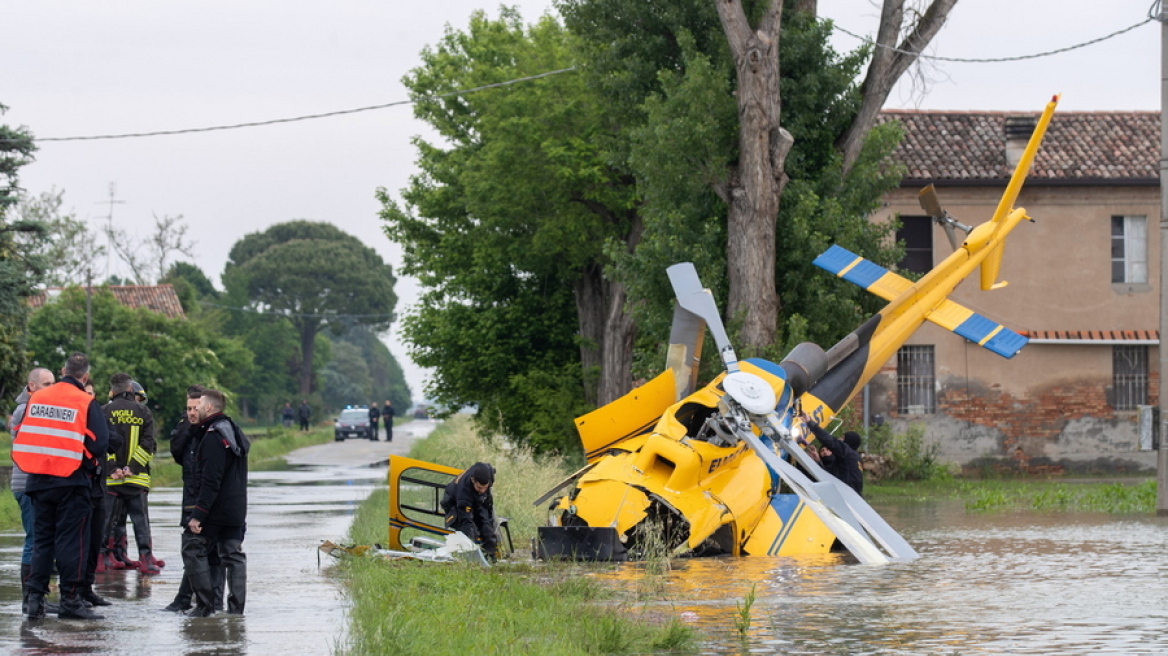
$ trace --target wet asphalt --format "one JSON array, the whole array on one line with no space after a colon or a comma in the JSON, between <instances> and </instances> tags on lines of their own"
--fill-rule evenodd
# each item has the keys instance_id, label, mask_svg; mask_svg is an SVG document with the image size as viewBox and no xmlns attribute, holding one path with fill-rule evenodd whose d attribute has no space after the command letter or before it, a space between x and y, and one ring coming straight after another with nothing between
<instances>
[{"instance_id":1,"label":"wet asphalt","mask_svg":"<svg viewBox=\"0 0 1168 656\"><path fill-rule=\"evenodd\" d=\"M114 604L100 609L106 620L68 621L52 617L30 623L20 613L19 562L23 533L0 533L0 654L141 654L151 656L175 654L257 655L331 654L346 641L346 603L339 582L329 575L330 559L316 549L323 540L344 541L356 508L375 488L385 485L387 457L406 454L413 439L429 434L437 422L416 420L395 427L394 442L374 441L352 439L304 448L289 454L287 469L250 473L248 529L244 545L248 558L248 595L245 615L191 618L160 610L171 602L181 579L179 511L181 489L159 488L150 493L150 510L156 556L167 562L161 573L153 577L125 571L99 573L96 590Z\"/></svg>"}]
</instances>

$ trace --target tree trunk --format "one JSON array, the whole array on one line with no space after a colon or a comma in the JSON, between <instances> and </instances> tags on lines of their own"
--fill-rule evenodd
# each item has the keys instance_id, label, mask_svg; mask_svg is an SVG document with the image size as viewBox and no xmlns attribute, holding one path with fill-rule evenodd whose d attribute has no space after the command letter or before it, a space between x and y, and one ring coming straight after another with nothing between
<instances>
[{"instance_id":1,"label":"tree trunk","mask_svg":"<svg viewBox=\"0 0 1168 656\"><path fill-rule=\"evenodd\" d=\"M759 348L773 344L778 324L779 302L775 281L776 249L776 223L781 193L786 181L785 159L793 143L791 135L780 126L779 52L782 0L771 0L757 28L750 27L740 0L716 0L717 10L734 59L737 75L737 96L739 123L739 161L730 174L725 194L728 205L727 271L729 286L728 319L741 323L736 342L741 346Z\"/></svg>"},{"instance_id":2,"label":"tree trunk","mask_svg":"<svg viewBox=\"0 0 1168 656\"><path fill-rule=\"evenodd\" d=\"M862 97L861 106L853 122L836 144L843 156L843 171L846 176L858 158L868 131L874 126L879 113L896 83L940 30L957 0L933 0L905 38L898 45L897 40L902 29L905 0L884 0L874 51L861 90Z\"/></svg>"},{"instance_id":3,"label":"tree trunk","mask_svg":"<svg viewBox=\"0 0 1168 656\"><path fill-rule=\"evenodd\" d=\"M603 264L591 263L577 280L574 287L580 338L580 360L583 374L586 382L591 371L602 370L602 355L605 339L605 326L607 314L607 304L605 300L605 284L603 278ZM598 388L585 384L585 401L590 404L597 404L599 399Z\"/></svg>"},{"instance_id":4,"label":"tree trunk","mask_svg":"<svg viewBox=\"0 0 1168 656\"><path fill-rule=\"evenodd\" d=\"M299 393L302 398L308 397L312 390L313 368L315 337L320 324L307 321L296 326L300 331L301 353L301 360L299 372Z\"/></svg>"}]
</instances>

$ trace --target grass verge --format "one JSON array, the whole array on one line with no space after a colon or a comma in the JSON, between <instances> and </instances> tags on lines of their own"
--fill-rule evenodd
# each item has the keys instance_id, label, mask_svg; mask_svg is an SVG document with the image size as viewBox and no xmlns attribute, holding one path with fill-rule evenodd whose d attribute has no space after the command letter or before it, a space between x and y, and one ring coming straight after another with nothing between
<instances>
[{"instance_id":1,"label":"grass verge","mask_svg":"<svg viewBox=\"0 0 1168 656\"><path fill-rule=\"evenodd\" d=\"M1118 514L1150 514L1155 512L1157 486L1155 480L1133 478L1129 481L1075 482L1057 479L1034 480L1018 479L960 479L945 481L907 481L884 483L865 487L865 495L871 500L920 500L953 499L962 501L967 510L984 512L1026 510L1065 512L1098 512Z\"/></svg>"},{"instance_id":2,"label":"grass verge","mask_svg":"<svg viewBox=\"0 0 1168 656\"><path fill-rule=\"evenodd\" d=\"M689 653L695 650L695 631L680 622L619 597L617 592L588 577L590 571L611 566L520 562L503 563L488 569L459 564L439 564L351 557L341 565L352 604L349 640L339 651L349 654L418 654L451 653L502 654ZM567 476L560 461L538 462L527 453L478 436L466 420L457 418L438 428L432 435L414 445L410 456L463 468L479 460L496 465L496 510L510 519L517 545L526 544L543 520L544 508L533 508L529 501ZM388 491L379 489L358 509L349 537L358 544L385 543L388 506Z\"/></svg>"}]
</instances>

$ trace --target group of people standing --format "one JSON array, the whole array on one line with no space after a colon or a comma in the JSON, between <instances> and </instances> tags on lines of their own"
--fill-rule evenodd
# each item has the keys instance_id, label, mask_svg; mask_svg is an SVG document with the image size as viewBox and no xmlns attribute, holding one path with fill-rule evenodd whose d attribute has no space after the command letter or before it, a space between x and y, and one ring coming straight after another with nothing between
<instances>
[{"instance_id":1,"label":"group of people standing","mask_svg":"<svg viewBox=\"0 0 1168 656\"><path fill-rule=\"evenodd\" d=\"M47 368L33 369L19 397L12 421L13 492L18 502L26 537L21 563L22 611L32 621L54 612L62 619L104 619L92 609L112 604L93 590L97 571L135 568L145 575L158 574L165 563L154 556L149 519L150 464L157 448L154 419L146 404L145 390L125 372L110 376L109 403L100 405L93 394L88 356L75 352L67 358L59 382ZM184 585L192 591L181 608L166 607L172 611L193 607L192 615L207 616L222 608L224 579L230 587L227 612L242 613L246 596L246 558L241 547L246 516L247 453L250 441L224 413L225 399L220 391L194 386L188 389L187 414L174 437L181 431L181 454L174 455L183 468L183 543ZM134 526L139 559L133 562L127 554L125 524L127 515ZM46 599L54 567L59 576L60 604L52 605ZM216 580L210 564L213 560L224 573Z\"/></svg>"},{"instance_id":2,"label":"group of people standing","mask_svg":"<svg viewBox=\"0 0 1168 656\"><path fill-rule=\"evenodd\" d=\"M383 421L385 425L387 442L393 442L393 436L394 420L396 413L390 401L386 399L383 409L379 409L376 401L372 402L369 407L368 415L371 438L374 442L379 440L379 430L378 426L379 420Z\"/></svg>"}]
</instances>

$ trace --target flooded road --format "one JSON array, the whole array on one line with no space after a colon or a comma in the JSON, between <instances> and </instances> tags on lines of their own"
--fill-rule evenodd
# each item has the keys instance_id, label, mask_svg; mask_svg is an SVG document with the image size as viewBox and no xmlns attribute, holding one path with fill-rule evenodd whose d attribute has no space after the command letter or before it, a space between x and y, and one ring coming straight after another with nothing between
<instances>
[{"instance_id":1,"label":"flooded road","mask_svg":"<svg viewBox=\"0 0 1168 656\"><path fill-rule=\"evenodd\" d=\"M289 456L289 469L278 471L259 471L250 473L248 528L244 548L248 556L248 597L245 615L190 618L161 611L173 598L182 576L179 519L180 489L156 489L149 498L156 555L168 563L160 575L152 577L121 571L98 574L97 592L115 605L99 609L105 621L60 621L54 616L35 622L26 622L20 614L19 557L23 534L0 534L0 654L215 654L219 655L328 654L345 639L345 602L338 584L318 568L318 546L322 540L344 541L356 507L376 488L385 484L387 456L407 453L414 438L428 434L437 422L417 420L396 426L393 443L350 440L300 449Z\"/></svg>"},{"instance_id":2,"label":"flooded road","mask_svg":"<svg viewBox=\"0 0 1168 656\"><path fill-rule=\"evenodd\" d=\"M701 654L942 654L965 655L1036 654L1168 654L1168 520L1100 515L967 513L958 502L876 507L922 553L918 562L886 566L861 566L844 557L705 559L675 562L674 571L655 582L634 565L603 577L652 599L655 584L671 602L654 603L654 609L683 618L705 633ZM740 634L735 621L753 583L758 582L748 628Z\"/></svg>"}]
</instances>

